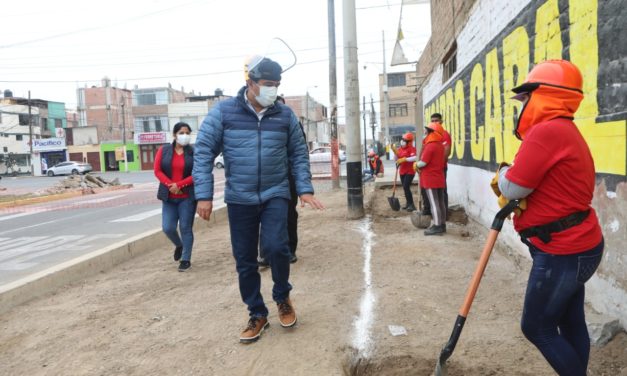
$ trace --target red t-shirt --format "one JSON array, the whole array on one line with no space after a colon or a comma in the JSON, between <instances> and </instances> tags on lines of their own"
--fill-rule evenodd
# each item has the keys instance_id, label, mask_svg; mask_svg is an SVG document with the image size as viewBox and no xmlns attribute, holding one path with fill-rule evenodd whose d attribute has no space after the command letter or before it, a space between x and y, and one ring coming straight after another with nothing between
<instances>
[{"instance_id":1,"label":"red t-shirt","mask_svg":"<svg viewBox=\"0 0 627 376\"><path fill-rule=\"evenodd\" d=\"M595 184L595 173L594 162L587 144L574 123L570 119L558 118L535 125L528 131L516 155L513 164L506 173L506 178L521 186L535 189L527 198L527 209L519 216L514 218L514 225L517 232L532 226L543 225L579 211L591 210L589 216L580 224L564 231L551 234L552 240L546 244L536 237L528 238L534 245L545 252L555 254L573 254L589 250L600 243L602 236L601 229L595 212L591 205Z\"/></svg>"},{"instance_id":2,"label":"red t-shirt","mask_svg":"<svg viewBox=\"0 0 627 376\"><path fill-rule=\"evenodd\" d=\"M421 188L429 189L444 188L446 184L445 182L444 169L445 164L444 155L444 145L439 142L429 142L423 146L420 160L427 164L420 171L420 184Z\"/></svg>"},{"instance_id":3,"label":"red t-shirt","mask_svg":"<svg viewBox=\"0 0 627 376\"><path fill-rule=\"evenodd\" d=\"M397 156L399 159L404 157L405 158L416 156L416 148L411 145L406 145L408 146L397 148ZM416 173L413 169L413 162L404 162L400 164L399 171L399 175L413 175Z\"/></svg>"},{"instance_id":4,"label":"red t-shirt","mask_svg":"<svg viewBox=\"0 0 627 376\"><path fill-rule=\"evenodd\" d=\"M161 168L162 154L162 147L157 152L155 157L154 168L155 175L162 184L168 185L174 183L181 189L193 184L193 179L191 175L183 180L183 177L185 163L184 154L179 154L173 149L172 166L172 176L171 178L166 175ZM179 194L174 194L170 192L169 195L170 198L188 198L189 194L185 193Z\"/></svg>"}]
</instances>

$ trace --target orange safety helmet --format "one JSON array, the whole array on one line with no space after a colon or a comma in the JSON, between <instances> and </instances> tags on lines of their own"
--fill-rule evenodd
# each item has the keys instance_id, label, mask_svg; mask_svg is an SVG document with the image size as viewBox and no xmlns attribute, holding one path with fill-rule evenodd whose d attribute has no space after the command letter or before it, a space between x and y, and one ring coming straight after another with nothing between
<instances>
[{"instance_id":1,"label":"orange safety helmet","mask_svg":"<svg viewBox=\"0 0 627 376\"><path fill-rule=\"evenodd\" d=\"M443 127L437 122L431 122L425 126L425 128L432 131L433 132L429 132L424 141L424 143L427 143L437 141L441 141L442 139L443 131Z\"/></svg>"},{"instance_id":2,"label":"orange safety helmet","mask_svg":"<svg viewBox=\"0 0 627 376\"><path fill-rule=\"evenodd\" d=\"M410 132L406 132L402 137L402 139L408 142L412 142L414 139L414 137L412 133Z\"/></svg>"},{"instance_id":3,"label":"orange safety helmet","mask_svg":"<svg viewBox=\"0 0 627 376\"><path fill-rule=\"evenodd\" d=\"M376 155L376 154L373 150L369 150L371 151L368 151L368 157L375 157Z\"/></svg>"},{"instance_id":4,"label":"orange safety helmet","mask_svg":"<svg viewBox=\"0 0 627 376\"><path fill-rule=\"evenodd\" d=\"M583 99L583 79L578 67L566 60L547 60L536 65L529 73L524 83L511 90L518 95L512 98L520 100L526 100L520 112L514 132L517 138L522 140L528 130L538 123L560 117L573 118L575 113Z\"/></svg>"}]
</instances>

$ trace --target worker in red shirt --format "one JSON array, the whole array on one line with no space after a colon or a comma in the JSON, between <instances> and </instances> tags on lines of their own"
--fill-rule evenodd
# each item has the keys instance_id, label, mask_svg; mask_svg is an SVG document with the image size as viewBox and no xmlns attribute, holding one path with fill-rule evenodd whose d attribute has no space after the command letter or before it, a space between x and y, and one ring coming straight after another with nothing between
<instances>
[{"instance_id":1,"label":"worker in red shirt","mask_svg":"<svg viewBox=\"0 0 627 376\"><path fill-rule=\"evenodd\" d=\"M574 115L583 99L583 78L577 67L566 60L548 60L537 65L530 71L524 83L512 90L517 94L514 98L523 102L514 133L522 142L511 166L501 167L498 172L498 188L495 193L500 193L500 205L511 199L526 199L526 209L514 217L514 226L529 249L533 262L527 286L521 323L522 332L535 345L558 374L571 376L586 375L590 349L590 342L584 314L584 283L593 275L602 259L604 244L601 228L591 202L595 185L595 167L589 147L573 121Z\"/></svg>"},{"instance_id":2,"label":"worker in red shirt","mask_svg":"<svg viewBox=\"0 0 627 376\"><path fill-rule=\"evenodd\" d=\"M436 132L440 133L442 137L442 143L444 147L444 171L445 185L443 193L444 197L445 206L447 209L447 218L448 216L448 196L446 180L448 165L448 159L451 153L452 148L451 147L452 143L450 134L443 128L443 119L441 113L433 113L430 118L430 122L436 124ZM421 214L431 216L432 214L429 200L425 189L421 187L422 205L422 210ZM423 150L425 143L425 138L423 138Z\"/></svg>"},{"instance_id":3,"label":"worker in red shirt","mask_svg":"<svg viewBox=\"0 0 627 376\"><path fill-rule=\"evenodd\" d=\"M432 122L425 127L426 135L424 139L420 159L416 164L415 168L420 174L420 186L425 192L430 204L433 225L424 232L425 235L443 235L446 231L446 210L444 194L445 183L444 166L445 160L444 156L445 152L442 140L441 127L438 123Z\"/></svg>"},{"instance_id":4,"label":"worker in red shirt","mask_svg":"<svg viewBox=\"0 0 627 376\"><path fill-rule=\"evenodd\" d=\"M374 177L383 177L384 167L382 162L377 154L372 150L371 149L368 153L368 162L370 169L370 174Z\"/></svg>"},{"instance_id":5,"label":"worker in red shirt","mask_svg":"<svg viewBox=\"0 0 627 376\"><path fill-rule=\"evenodd\" d=\"M175 246L173 257L175 262L180 260L178 271L182 272L187 271L191 266L191 258L194 239L192 230L196 211L196 204L192 174L193 162L193 149L190 144L191 138L191 128L187 123L179 122L174 125L173 130L174 141L170 144L163 145L156 153L154 164L154 173L160 183L157 196L162 202L162 230Z\"/></svg>"},{"instance_id":6,"label":"worker in red shirt","mask_svg":"<svg viewBox=\"0 0 627 376\"><path fill-rule=\"evenodd\" d=\"M396 163L398 169L405 195L406 201L406 205L401 208L411 212L416 210L413 199L413 196L410 188L415 175L413 165L416 160L416 148L412 145L414 138L413 134L411 132L407 132L402 136L401 143L401 147L399 148L392 146L393 151L397 158Z\"/></svg>"}]
</instances>

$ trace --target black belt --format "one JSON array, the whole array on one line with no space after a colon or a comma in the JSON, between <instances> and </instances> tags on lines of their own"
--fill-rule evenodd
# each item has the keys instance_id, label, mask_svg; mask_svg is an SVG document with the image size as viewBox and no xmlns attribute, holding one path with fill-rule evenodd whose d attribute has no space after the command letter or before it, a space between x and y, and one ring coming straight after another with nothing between
<instances>
[{"instance_id":1,"label":"black belt","mask_svg":"<svg viewBox=\"0 0 627 376\"><path fill-rule=\"evenodd\" d=\"M542 225L530 227L523 230L518 234L523 238L537 237L545 243L545 244L551 242L551 233L560 232L580 224L587 218L590 212L590 209L584 211L576 212L552 222Z\"/></svg>"}]
</instances>

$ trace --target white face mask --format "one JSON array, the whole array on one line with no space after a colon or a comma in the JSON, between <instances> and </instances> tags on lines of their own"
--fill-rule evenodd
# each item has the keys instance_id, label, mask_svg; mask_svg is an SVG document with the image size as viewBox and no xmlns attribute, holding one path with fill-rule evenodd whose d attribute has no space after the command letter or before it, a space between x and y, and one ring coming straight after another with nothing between
<instances>
[{"instance_id":1,"label":"white face mask","mask_svg":"<svg viewBox=\"0 0 627 376\"><path fill-rule=\"evenodd\" d=\"M268 107L272 105L276 100L278 91L278 87L274 86L271 87L267 86L259 86L260 90L260 94L257 96L255 98L260 105L264 107Z\"/></svg>"},{"instance_id":2,"label":"white face mask","mask_svg":"<svg viewBox=\"0 0 627 376\"><path fill-rule=\"evenodd\" d=\"M407 144L408 143L404 140L400 140L402 141L400 143L402 147L405 147Z\"/></svg>"},{"instance_id":3,"label":"white face mask","mask_svg":"<svg viewBox=\"0 0 627 376\"><path fill-rule=\"evenodd\" d=\"M191 135L187 134L179 134L176 136L176 140L180 145L185 146L189 144L191 140Z\"/></svg>"}]
</instances>

